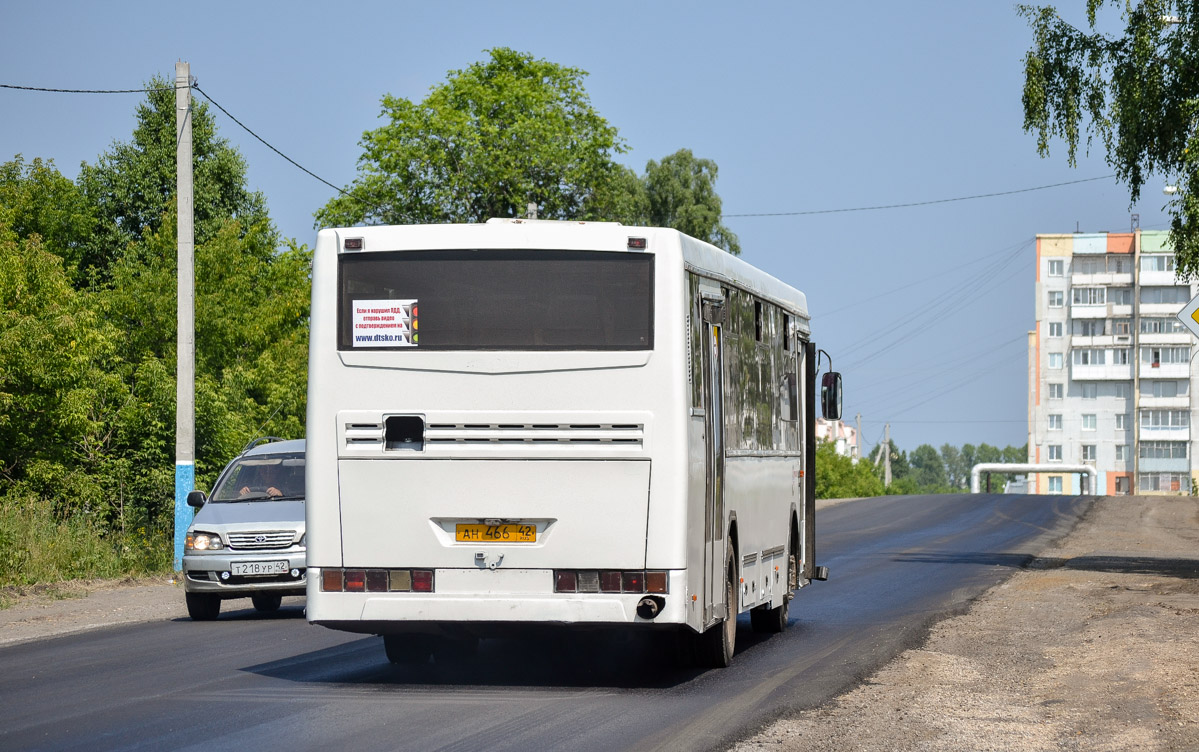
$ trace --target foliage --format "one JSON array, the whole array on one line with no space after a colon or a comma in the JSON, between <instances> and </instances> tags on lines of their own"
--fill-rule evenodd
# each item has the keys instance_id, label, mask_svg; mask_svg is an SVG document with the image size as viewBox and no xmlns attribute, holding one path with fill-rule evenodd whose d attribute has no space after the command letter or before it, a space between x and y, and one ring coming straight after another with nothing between
<instances>
[{"instance_id":1,"label":"foliage","mask_svg":"<svg viewBox=\"0 0 1199 752\"><path fill-rule=\"evenodd\" d=\"M76 185L47 162L18 158L0 165L0 585L164 568L173 560L176 305L173 93L153 92L140 108L133 143L116 143L95 167L84 165ZM281 250L260 196L245 189L245 161L221 139L201 106L193 112L196 131L196 437L197 485L204 488L249 439L264 432L289 438L304 435L310 253L292 242Z\"/></svg>"},{"instance_id":2,"label":"foliage","mask_svg":"<svg viewBox=\"0 0 1199 752\"><path fill-rule=\"evenodd\" d=\"M816 495L817 499L868 497L882 495L884 491L881 480L875 476L873 470L867 461L861 460L855 463L852 458L837 454L834 442L821 441L816 448Z\"/></svg>"},{"instance_id":3,"label":"foliage","mask_svg":"<svg viewBox=\"0 0 1199 752\"><path fill-rule=\"evenodd\" d=\"M176 207L176 135L174 81L155 76L147 85L147 99L136 108L137 122L131 142L117 142L92 165L82 164L78 184L99 218L95 234L86 242L81 263L104 279L109 266L124 253L127 247L161 230L164 217ZM238 220L244 230L268 222L264 196L246 188L246 160L220 136L206 102L192 99L193 190L195 241L198 246L214 237L229 220Z\"/></svg>"},{"instance_id":4,"label":"foliage","mask_svg":"<svg viewBox=\"0 0 1199 752\"><path fill-rule=\"evenodd\" d=\"M696 158L688 148L648 164L643 177L614 160L628 149L613 127L593 109L582 84L586 73L505 48L490 49L488 60L452 72L419 103L389 95L382 97L384 125L363 134L358 176L342 195L334 198L314 215L318 226L464 222L481 222L494 217L525 217L529 203L536 203L539 219L615 220L627 224L671 227L737 254L740 250L736 235L720 223L721 201L714 188L718 168L712 160Z\"/></svg>"},{"instance_id":5,"label":"foliage","mask_svg":"<svg viewBox=\"0 0 1199 752\"><path fill-rule=\"evenodd\" d=\"M1000 448L984 443L979 445L965 444L958 448L945 443L939 451L927 444L920 445L910 453L891 447L892 484L884 491L888 494L913 494L958 493L969 489L972 466L979 463L1023 463L1027 461L1027 445ZM884 473L881 461L877 461L879 445L869 452L872 474L881 481ZM992 484L997 485L1023 474L992 473Z\"/></svg>"},{"instance_id":6,"label":"foliage","mask_svg":"<svg viewBox=\"0 0 1199 752\"><path fill-rule=\"evenodd\" d=\"M540 218L577 219L601 218L613 199L613 185L622 175L612 156L626 150L615 129L594 110L581 84L585 73L505 48L490 49L488 60L453 72L420 103L387 94L383 98L384 125L363 135L358 177L344 196L334 198L316 214L318 223L328 225L478 222L492 217L525 217L528 202L536 202Z\"/></svg>"},{"instance_id":7,"label":"foliage","mask_svg":"<svg viewBox=\"0 0 1199 752\"><path fill-rule=\"evenodd\" d=\"M1199 113L1199 17L1194 3L1183 0L1146 0L1137 4L1113 0L1109 3L1120 10L1125 28L1118 37L1099 32L1099 13L1108 0L1086 0L1088 30L1081 30L1063 20L1053 6L1018 6L1033 30L1033 45L1024 58L1024 129L1037 135L1038 153L1047 157L1051 138L1064 140L1070 165L1075 166L1078 145L1084 140L1088 149L1097 135L1118 178L1128 185L1131 201L1135 202L1150 175L1157 173L1179 188L1170 202L1171 240L1177 256L1177 272L1184 280L1199 277L1199 130L1194 126ZM1163 19L1172 16L1181 21L1176 24Z\"/></svg>"}]
</instances>

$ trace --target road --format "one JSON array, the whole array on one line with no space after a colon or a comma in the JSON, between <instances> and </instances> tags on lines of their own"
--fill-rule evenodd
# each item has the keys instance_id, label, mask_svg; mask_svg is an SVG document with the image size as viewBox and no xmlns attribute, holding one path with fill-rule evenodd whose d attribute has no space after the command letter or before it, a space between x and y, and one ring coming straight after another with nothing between
<instances>
[{"instance_id":1,"label":"road","mask_svg":"<svg viewBox=\"0 0 1199 752\"><path fill-rule=\"evenodd\" d=\"M475 662L446 669L392 667L386 662L380 640L308 626L299 607L263 617L235 601L218 622L165 621L119 627L0 648L0 748L7 750L205 749L508 750L717 750L788 709L816 706L847 689L907 647L920 643L931 623L965 608L970 600L1028 562L1049 541L1066 532L1090 503L1086 498L948 495L870 499L831 506L818 513L818 563L830 566L830 580L803 589L792 603L792 623L783 635L755 636L744 616L738 624L738 650L732 667L721 671L681 671L670 667L653 642L574 635L484 642Z\"/></svg>"}]
</instances>

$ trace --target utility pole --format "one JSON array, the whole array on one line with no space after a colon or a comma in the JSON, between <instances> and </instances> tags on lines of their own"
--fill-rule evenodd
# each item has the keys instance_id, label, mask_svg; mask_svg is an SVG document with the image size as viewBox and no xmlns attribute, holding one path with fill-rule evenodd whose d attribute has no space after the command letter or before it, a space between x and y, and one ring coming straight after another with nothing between
<instances>
[{"instance_id":1,"label":"utility pole","mask_svg":"<svg viewBox=\"0 0 1199 752\"><path fill-rule=\"evenodd\" d=\"M195 482L194 389L195 374L194 305L194 242L192 116L190 88L192 84L189 62L178 61L175 66L176 131L177 141L177 381L174 559L175 572L181 571L185 534L193 515L185 501Z\"/></svg>"},{"instance_id":2,"label":"utility pole","mask_svg":"<svg viewBox=\"0 0 1199 752\"><path fill-rule=\"evenodd\" d=\"M891 460L892 450L890 438L890 426L888 422L885 426L885 441L886 449L884 469L884 487L888 489L892 481Z\"/></svg>"},{"instance_id":3,"label":"utility pole","mask_svg":"<svg viewBox=\"0 0 1199 752\"><path fill-rule=\"evenodd\" d=\"M861 413L856 413L856 438L853 455L855 459L860 459L860 453L862 436L861 429Z\"/></svg>"}]
</instances>

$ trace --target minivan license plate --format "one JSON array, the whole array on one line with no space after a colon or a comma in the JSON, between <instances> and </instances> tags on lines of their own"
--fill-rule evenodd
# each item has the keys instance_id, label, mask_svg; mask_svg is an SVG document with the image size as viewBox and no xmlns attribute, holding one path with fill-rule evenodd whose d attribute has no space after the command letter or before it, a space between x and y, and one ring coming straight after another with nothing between
<instances>
[{"instance_id":1,"label":"minivan license plate","mask_svg":"<svg viewBox=\"0 0 1199 752\"><path fill-rule=\"evenodd\" d=\"M245 576L281 574L289 571L288 561L282 560L277 561L237 562L231 563L231 574Z\"/></svg>"},{"instance_id":2,"label":"minivan license plate","mask_svg":"<svg viewBox=\"0 0 1199 752\"><path fill-rule=\"evenodd\" d=\"M501 524L497 525L475 524L456 524L456 541L461 542L536 543L536 526L525 524Z\"/></svg>"}]
</instances>

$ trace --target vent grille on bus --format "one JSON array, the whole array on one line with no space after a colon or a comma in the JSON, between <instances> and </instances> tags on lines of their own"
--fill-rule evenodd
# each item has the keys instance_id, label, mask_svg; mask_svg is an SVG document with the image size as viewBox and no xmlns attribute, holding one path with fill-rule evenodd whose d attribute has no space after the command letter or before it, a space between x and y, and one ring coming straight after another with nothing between
<instances>
[{"instance_id":1,"label":"vent grille on bus","mask_svg":"<svg viewBox=\"0 0 1199 752\"><path fill-rule=\"evenodd\" d=\"M509 443L614 444L642 445L644 437L644 426L639 424L518 424L432 423L427 426L425 441L430 444L504 444Z\"/></svg>"}]
</instances>

